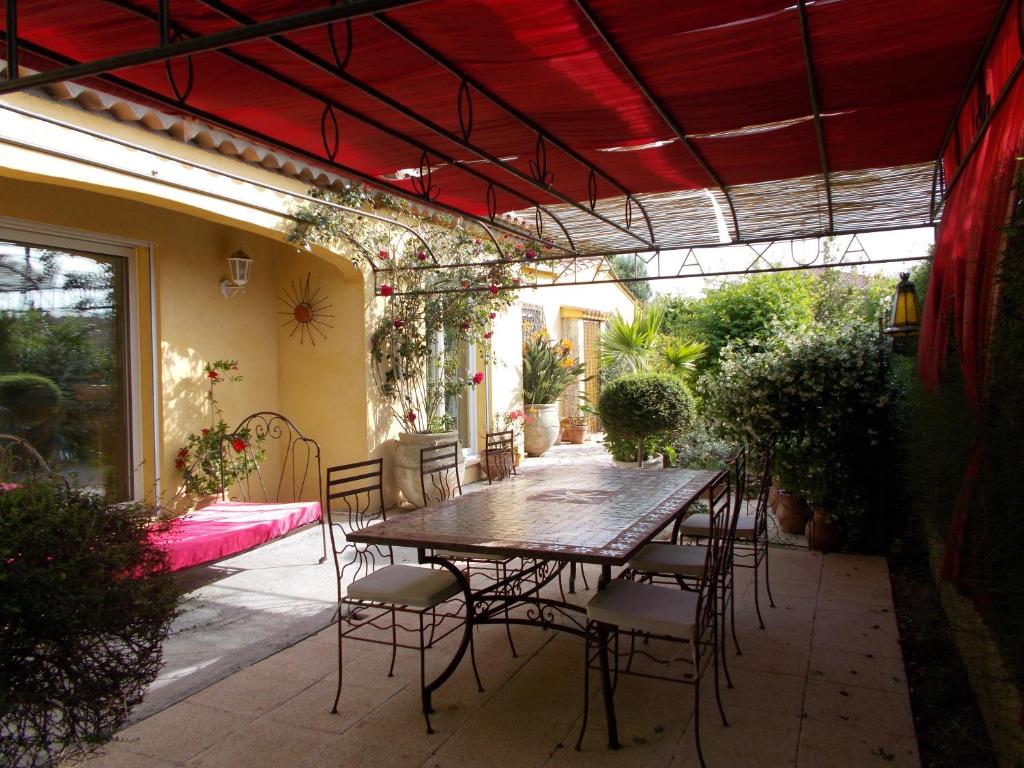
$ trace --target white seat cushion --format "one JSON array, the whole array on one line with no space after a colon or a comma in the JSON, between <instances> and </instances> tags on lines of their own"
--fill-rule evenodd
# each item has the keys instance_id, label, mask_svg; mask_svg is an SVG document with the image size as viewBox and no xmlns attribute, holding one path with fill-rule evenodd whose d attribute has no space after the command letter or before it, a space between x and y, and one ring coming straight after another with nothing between
<instances>
[{"instance_id":1,"label":"white seat cushion","mask_svg":"<svg viewBox=\"0 0 1024 768\"><path fill-rule=\"evenodd\" d=\"M647 545L628 563L629 568L639 572L668 574L697 577L704 573L707 551L706 546L682 546L669 543L656 542Z\"/></svg>"},{"instance_id":2,"label":"white seat cushion","mask_svg":"<svg viewBox=\"0 0 1024 768\"><path fill-rule=\"evenodd\" d=\"M440 557L450 560L471 560L495 562L500 562L511 559L506 555L491 553L476 553L454 550L436 550L435 554Z\"/></svg>"},{"instance_id":3,"label":"white seat cushion","mask_svg":"<svg viewBox=\"0 0 1024 768\"><path fill-rule=\"evenodd\" d=\"M587 606L588 618L624 629L630 629L657 634L692 638L696 626L697 594L676 588L615 579L596 595Z\"/></svg>"},{"instance_id":4,"label":"white seat cushion","mask_svg":"<svg viewBox=\"0 0 1024 768\"><path fill-rule=\"evenodd\" d=\"M347 588L347 597L354 599L424 608L435 606L460 591L460 587L454 575L445 569L430 569L409 565L396 564L387 566L353 582Z\"/></svg>"},{"instance_id":5,"label":"white seat cushion","mask_svg":"<svg viewBox=\"0 0 1024 768\"><path fill-rule=\"evenodd\" d=\"M681 535L692 537L710 537L710 516L706 513L699 513L690 516L684 520L680 530ZM755 527L755 517L741 514L737 522L735 537L739 539L753 539Z\"/></svg>"}]
</instances>

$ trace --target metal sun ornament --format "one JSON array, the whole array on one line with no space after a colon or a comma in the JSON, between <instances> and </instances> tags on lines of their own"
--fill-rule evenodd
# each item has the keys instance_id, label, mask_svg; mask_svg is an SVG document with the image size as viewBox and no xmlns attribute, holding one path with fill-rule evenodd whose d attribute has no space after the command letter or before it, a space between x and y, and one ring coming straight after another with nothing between
<instances>
[{"instance_id":1,"label":"metal sun ornament","mask_svg":"<svg viewBox=\"0 0 1024 768\"><path fill-rule=\"evenodd\" d=\"M278 313L287 317L281 327L293 326L289 338L298 333L302 345L307 337L315 347L317 333L322 339L326 339L325 329L334 328L326 319L334 319L334 315L325 312L334 306L328 303L328 296L322 293L322 287L311 287L311 273L307 273L305 281L293 281L290 289L284 288L284 295L277 298L289 309Z\"/></svg>"}]
</instances>

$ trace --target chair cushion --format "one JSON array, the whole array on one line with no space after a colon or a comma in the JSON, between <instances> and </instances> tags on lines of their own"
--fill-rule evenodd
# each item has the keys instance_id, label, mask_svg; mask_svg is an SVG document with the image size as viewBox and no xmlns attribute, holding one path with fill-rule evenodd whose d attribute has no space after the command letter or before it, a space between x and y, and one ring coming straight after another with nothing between
<instances>
[{"instance_id":1,"label":"chair cushion","mask_svg":"<svg viewBox=\"0 0 1024 768\"><path fill-rule=\"evenodd\" d=\"M649 633L689 638L693 636L697 620L696 614L698 601L697 594L676 588L622 580L613 580L588 603L587 610L588 618L624 629L633 629Z\"/></svg>"},{"instance_id":2,"label":"chair cushion","mask_svg":"<svg viewBox=\"0 0 1024 768\"><path fill-rule=\"evenodd\" d=\"M435 554L440 557L450 560L466 560L496 562L501 562L512 559L507 556L502 554L482 553L476 553L454 550L435 550Z\"/></svg>"},{"instance_id":3,"label":"chair cushion","mask_svg":"<svg viewBox=\"0 0 1024 768\"><path fill-rule=\"evenodd\" d=\"M629 568L639 572L668 574L699 577L704 572L708 548L704 546L685 546L659 542L645 545L628 564Z\"/></svg>"},{"instance_id":4,"label":"chair cushion","mask_svg":"<svg viewBox=\"0 0 1024 768\"><path fill-rule=\"evenodd\" d=\"M431 569L410 565L395 564L384 567L366 576L355 581L348 586L347 596L353 599L400 605L407 605L419 608L428 608L439 604L460 591L460 587L454 575L445 569Z\"/></svg>"},{"instance_id":5,"label":"chair cushion","mask_svg":"<svg viewBox=\"0 0 1024 768\"><path fill-rule=\"evenodd\" d=\"M710 516L706 513L697 513L685 519L680 529L682 536L710 538ZM754 539L755 517L741 514L738 519L736 528L735 539Z\"/></svg>"}]
</instances>

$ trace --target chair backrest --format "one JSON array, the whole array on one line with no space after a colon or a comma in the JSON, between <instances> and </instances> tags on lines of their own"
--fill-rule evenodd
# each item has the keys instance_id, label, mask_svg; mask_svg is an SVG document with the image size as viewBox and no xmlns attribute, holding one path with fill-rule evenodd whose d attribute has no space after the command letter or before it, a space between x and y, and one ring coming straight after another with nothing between
<instances>
[{"instance_id":1,"label":"chair backrest","mask_svg":"<svg viewBox=\"0 0 1024 768\"><path fill-rule=\"evenodd\" d=\"M767 521L769 505L769 499L773 478L775 454L775 439L773 435L766 440L763 450L763 457L762 472L759 483L758 494L755 510L755 535L760 536L767 536Z\"/></svg>"},{"instance_id":2,"label":"chair backrest","mask_svg":"<svg viewBox=\"0 0 1024 768\"><path fill-rule=\"evenodd\" d=\"M52 473L47 463L40 453L26 440L15 435L3 433L0 437L0 483L17 483L40 477L52 477Z\"/></svg>"},{"instance_id":3,"label":"chair backrest","mask_svg":"<svg viewBox=\"0 0 1024 768\"><path fill-rule=\"evenodd\" d=\"M743 505L748 479L748 455L747 448L744 444L732 458L726 462L728 468L732 476L732 483L733 503L737 512L741 510Z\"/></svg>"},{"instance_id":4,"label":"chair backrest","mask_svg":"<svg viewBox=\"0 0 1024 768\"><path fill-rule=\"evenodd\" d=\"M714 613L716 609L716 591L721 578L728 567L726 549L731 521L735 518L736 507L731 503L730 472L722 471L712 483L707 492L707 497L709 520L709 536L705 551L705 565L698 584L698 620L705 626L714 620Z\"/></svg>"},{"instance_id":5,"label":"chair backrest","mask_svg":"<svg viewBox=\"0 0 1024 768\"><path fill-rule=\"evenodd\" d=\"M452 441L422 448L420 454L421 490L425 506L447 500L462 493L459 465L459 441Z\"/></svg>"},{"instance_id":6,"label":"chair backrest","mask_svg":"<svg viewBox=\"0 0 1024 768\"><path fill-rule=\"evenodd\" d=\"M493 480L504 480L515 473L514 446L514 432L510 430L488 433L485 437L484 462L489 484Z\"/></svg>"},{"instance_id":7,"label":"chair backrest","mask_svg":"<svg viewBox=\"0 0 1024 768\"><path fill-rule=\"evenodd\" d=\"M354 579L366 575L382 565L393 564L393 553L391 548L350 542L346 534L387 519L382 494L382 459L378 458L344 465L329 467L326 472L325 500L327 505L325 514L329 522L330 539L333 552L340 596L342 579L348 574Z\"/></svg>"},{"instance_id":8,"label":"chair backrest","mask_svg":"<svg viewBox=\"0 0 1024 768\"><path fill-rule=\"evenodd\" d=\"M724 520L722 557L720 579L727 579L732 577L732 564L736 530L743 507L744 495L747 479L747 450L744 446L739 449L736 455L727 461L727 473L731 480L732 504Z\"/></svg>"}]
</instances>

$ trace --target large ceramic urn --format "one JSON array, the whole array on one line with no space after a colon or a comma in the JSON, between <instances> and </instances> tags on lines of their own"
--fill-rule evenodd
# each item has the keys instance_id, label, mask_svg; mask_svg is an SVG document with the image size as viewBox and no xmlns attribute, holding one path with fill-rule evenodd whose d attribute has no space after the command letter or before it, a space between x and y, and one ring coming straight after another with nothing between
<instances>
[{"instance_id":1,"label":"large ceramic urn","mask_svg":"<svg viewBox=\"0 0 1024 768\"><path fill-rule=\"evenodd\" d=\"M527 456L541 456L551 448L557 440L560 432L560 421L557 402L548 404L525 404L524 408L527 418L524 428L524 446Z\"/></svg>"},{"instance_id":2,"label":"large ceramic urn","mask_svg":"<svg viewBox=\"0 0 1024 768\"><path fill-rule=\"evenodd\" d=\"M427 500L423 499L420 465L422 449L458 440L458 433L453 431L441 433L418 433L408 432L400 433L395 453L395 471L396 481L405 499L418 508L440 501L441 492L438 488L454 488L456 480L454 470L448 470L446 478L436 478L436 483L428 477L426 482ZM463 474L464 460L460 444L458 452L459 475Z\"/></svg>"}]
</instances>

